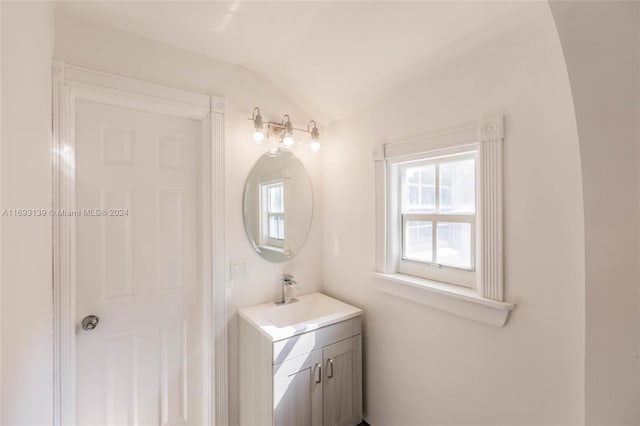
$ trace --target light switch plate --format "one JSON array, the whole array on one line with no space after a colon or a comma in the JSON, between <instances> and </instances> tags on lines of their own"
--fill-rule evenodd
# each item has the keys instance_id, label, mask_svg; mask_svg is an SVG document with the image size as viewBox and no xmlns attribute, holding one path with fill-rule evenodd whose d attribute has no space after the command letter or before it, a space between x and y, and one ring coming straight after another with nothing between
<instances>
[{"instance_id":1,"label":"light switch plate","mask_svg":"<svg viewBox=\"0 0 640 426\"><path fill-rule=\"evenodd\" d=\"M230 279L234 280L233 279L240 276L246 275L248 268L248 263L246 259L242 258L243 259L235 259L230 261Z\"/></svg>"}]
</instances>

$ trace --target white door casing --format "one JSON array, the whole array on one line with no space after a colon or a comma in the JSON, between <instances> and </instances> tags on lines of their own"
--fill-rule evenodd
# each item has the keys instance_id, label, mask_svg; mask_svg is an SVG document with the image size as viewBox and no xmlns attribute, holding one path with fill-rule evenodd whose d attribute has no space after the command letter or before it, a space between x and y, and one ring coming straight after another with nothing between
<instances>
[{"instance_id":1,"label":"white door casing","mask_svg":"<svg viewBox=\"0 0 640 426\"><path fill-rule=\"evenodd\" d=\"M224 189L223 138L224 100L55 63L54 68L54 126L53 143L54 187L54 286L56 399L54 424L210 424L226 424L226 343L224 278ZM61 216L60 212L81 212L82 208L128 209L128 212L106 211L117 216ZM78 325L88 313L102 317L96 329L88 333Z\"/></svg>"}]
</instances>

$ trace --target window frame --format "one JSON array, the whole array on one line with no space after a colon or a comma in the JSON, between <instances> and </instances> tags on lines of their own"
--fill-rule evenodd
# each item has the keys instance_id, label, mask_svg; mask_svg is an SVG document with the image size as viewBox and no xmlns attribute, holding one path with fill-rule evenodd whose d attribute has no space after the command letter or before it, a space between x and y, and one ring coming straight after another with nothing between
<instances>
[{"instance_id":1,"label":"window frame","mask_svg":"<svg viewBox=\"0 0 640 426\"><path fill-rule=\"evenodd\" d=\"M272 180L264 181L259 183L260 191L260 246L271 249L284 250L286 235L285 214L285 202L284 198L285 192L285 183L284 179L274 179ZM281 186L282 190L282 202L283 208L281 212L273 212L270 210L269 189L276 186ZM280 217L283 221L283 239L270 237L270 217Z\"/></svg>"},{"instance_id":2,"label":"window frame","mask_svg":"<svg viewBox=\"0 0 640 426\"><path fill-rule=\"evenodd\" d=\"M374 273L377 278L377 287L380 292L436 308L489 325L500 327L505 325L511 311L515 309L515 304L505 301L503 223L503 166L504 116L498 115L415 138L377 145L373 153L375 176L375 264ZM475 285L470 287L450 283L445 277L427 279L399 271L396 253L400 247L398 235L401 229L398 218L393 212L398 210L398 197L391 196L393 189L398 187L398 173L392 173L393 164L423 159L427 156L435 157L468 151L477 149L476 172L476 219L475 246L476 250Z\"/></svg>"},{"instance_id":3,"label":"window frame","mask_svg":"<svg viewBox=\"0 0 640 426\"><path fill-rule=\"evenodd\" d=\"M477 278L476 266L478 262L479 249L476 244L478 201L478 145L473 143L441 150L427 152L413 155L409 158L402 157L387 161L387 173L389 177L388 188L388 196L393 200L388 207L389 222L399 229L395 232L391 233L390 237L396 240L389 246L390 250L387 254L395 266L396 272L417 277L470 288L476 288ZM454 160L467 159L474 159L475 177L475 212L471 214L467 213L438 213L440 192L438 165ZM435 193L435 211L428 213L403 213L402 205L403 201L403 185L402 172L405 168L432 165L436 165L435 181L434 185ZM437 222L471 223L471 268L464 268L438 263L436 259L437 247ZM410 220L432 221L432 245L433 253L432 262L425 262L405 257L405 223Z\"/></svg>"}]
</instances>

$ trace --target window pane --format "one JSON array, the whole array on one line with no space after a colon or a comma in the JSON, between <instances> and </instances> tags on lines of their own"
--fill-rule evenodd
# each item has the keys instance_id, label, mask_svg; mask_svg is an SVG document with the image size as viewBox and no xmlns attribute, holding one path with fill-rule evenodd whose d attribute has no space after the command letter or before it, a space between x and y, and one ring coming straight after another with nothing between
<instances>
[{"instance_id":1,"label":"window pane","mask_svg":"<svg viewBox=\"0 0 640 426\"><path fill-rule=\"evenodd\" d=\"M269 232L268 237L274 239L284 239L284 217L273 215L269 215Z\"/></svg>"},{"instance_id":2,"label":"window pane","mask_svg":"<svg viewBox=\"0 0 640 426\"><path fill-rule=\"evenodd\" d=\"M471 231L471 223L437 222L437 263L445 265L468 269L472 268L471 257L472 250Z\"/></svg>"},{"instance_id":3,"label":"window pane","mask_svg":"<svg viewBox=\"0 0 640 426\"><path fill-rule=\"evenodd\" d=\"M440 179L440 212L463 213L475 213L475 159L460 160L441 163L439 167Z\"/></svg>"},{"instance_id":4,"label":"window pane","mask_svg":"<svg viewBox=\"0 0 640 426\"><path fill-rule=\"evenodd\" d=\"M406 182L409 183L416 183L416 184L420 182L420 176L421 172L420 168L414 168L406 168L405 171Z\"/></svg>"},{"instance_id":5,"label":"window pane","mask_svg":"<svg viewBox=\"0 0 640 426\"><path fill-rule=\"evenodd\" d=\"M420 186L417 184L407 184L406 191L407 196L406 198L407 204L407 209L410 210L413 208L418 208L420 203Z\"/></svg>"},{"instance_id":6,"label":"window pane","mask_svg":"<svg viewBox=\"0 0 640 426\"><path fill-rule=\"evenodd\" d=\"M432 237L432 222L422 221L407 221L405 226L404 249L404 258L414 260L425 262L433 262Z\"/></svg>"},{"instance_id":7,"label":"window pane","mask_svg":"<svg viewBox=\"0 0 640 426\"><path fill-rule=\"evenodd\" d=\"M269 212L276 213L280 213L284 212L283 187L282 183L278 185L273 185L268 188L268 200Z\"/></svg>"},{"instance_id":8,"label":"window pane","mask_svg":"<svg viewBox=\"0 0 640 426\"><path fill-rule=\"evenodd\" d=\"M279 218L278 216L278 239L283 240L284 240L284 217L280 216Z\"/></svg>"},{"instance_id":9,"label":"window pane","mask_svg":"<svg viewBox=\"0 0 640 426\"><path fill-rule=\"evenodd\" d=\"M269 238L277 238L278 234L278 224L277 217L273 216L269 216Z\"/></svg>"},{"instance_id":10,"label":"window pane","mask_svg":"<svg viewBox=\"0 0 640 426\"><path fill-rule=\"evenodd\" d=\"M435 187L435 165L427 165L429 166L409 167L403 168L402 195L402 210L405 212L418 212L431 211L435 210L435 200L436 196Z\"/></svg>"}]
</instances>

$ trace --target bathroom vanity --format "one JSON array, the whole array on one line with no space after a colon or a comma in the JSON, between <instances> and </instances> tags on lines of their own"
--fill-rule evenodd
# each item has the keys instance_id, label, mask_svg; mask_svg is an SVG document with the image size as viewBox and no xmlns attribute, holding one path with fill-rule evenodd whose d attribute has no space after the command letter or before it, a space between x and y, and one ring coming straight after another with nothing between
<instances>
[{"instance_id":1,"label":"bathroom vanity","mask_svg":"<svg viewBox=\"0 0 640 426\"><path fill-rule=\"evenodd\" d=\"M267 425L286 426L356 426L362 421L362 355L361 322L362 310L319 293L301 296L295 301L282 305L268 303L240 309L240 425L245 426Z\"/></svg>"},{"instance_id":2,"label":"bathroom vanity","mask_svg":"<svg viewBox=\"0 0 640 426\"><path fill-rule=\"evenodd\" d=\"M240 379L240 425L247 426L352 426L360 424L362 419L362 371L361 310L320 293L315 293L290 299L289 290L297 287L293 276L285 274L282 279L282 299L277 303L268 303L244 308L239 311ZM246 181L243 202L243 217L248 238L256 252L266 260L272 262L285 262L292 258L302 247L311 226L313 207L311 180L302 162L287 150L266 153L256 162ZM257 131L263 129L256 124Z\"/></svg>"}]
</instances>

